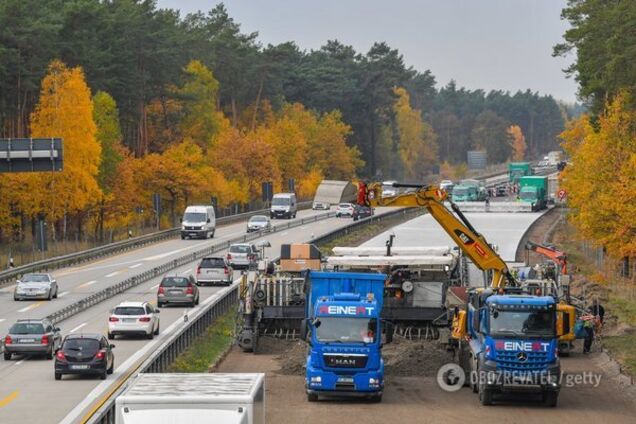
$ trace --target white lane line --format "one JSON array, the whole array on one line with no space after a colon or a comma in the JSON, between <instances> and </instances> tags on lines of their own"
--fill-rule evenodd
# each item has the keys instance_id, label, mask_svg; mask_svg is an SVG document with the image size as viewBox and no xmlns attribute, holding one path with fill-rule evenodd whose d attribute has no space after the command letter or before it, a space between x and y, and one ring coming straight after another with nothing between
<instances>
[{"instance_id":1,"label":"white lane line","mask_svg":"<svg viewBox=\"0 0 636 424\"><path fill-rule=\"evenodd\" d=\"M93 280L88 282L87 282L80 285L77 287L82 288L87 287L96 283L97 283L97 280Z\"/></svg>"},{"instance_id":2,"label":"white lane line","mask_svg":"<svg viewBox=\"0 0 636 424\"><path fill-rule=\"evenodd\" d=\"M282 233L281 232L281 236L285 236L289 233L287 231Z\"/></svg>"},{"instance_id":3,"label":"white lane line","mask_svg":"<svg viewBox=\"0 0 636 424\"><path fill-rule=\"evenodd\" d=\"M1 318L0 317L0 322L2 322L6 320L7 319Z\"/></svg>"},{"instance_id":4,"label":"white lane line","mask_svg":"<svg viewBox=\"0 0 636 424\"><path fill-rule=\"evenodd\" d=\"M64 291L66 292L63 292L59 294L58 293L58 298L63 297L69 294L71 292L67 291Z\"/></svg>"},{"instance_id":5,"label":"white lane line","mask_svg":"<svg viewBox=\"0 0 636 424\"><path fill-rule=\"evenodd\" d=\"M21 360L15 363L16 366L21 365L24 361L24 359Z\"/></svg>"},{"instance_id":6,"label":"white lane line","mask_svg":"<svg viewBox=\"0 0 636 424\"><path fill-rule=\"evenodd\" d=\"M156 284L158 285L155 285L149 288L152 290L158 288L160 284Z\"/></svg>"},{"instance_id":7,"label":"white lane line","mask_svg":"<svg viewBox=\"0 0 636 424\"><path fill-rule=\"evenodd\" d=\"M39 306L42 302L37 302L35 303L20 309L17 311L21 313L26 312Z\"/></svg>"},{"instance_id":8,"label":"white lane line","mask_svg":"<svg viewBox=\"0 0 636 424\"><path fill-rule=\"evenodd\" d=\"M121 271L115 271L113 272L108 274L104 277L109 278L115 276L119 274L120 274Z\"/></svg>"},{"instance_id":9,"label":"white lane line","mask_svg":"<svg viewBox=\"0 0 636 424\"><path fill-rule=\"evenodd\" d=\"M137 264L130 266L129 265L129 269L134 269L139 267L143 264L141 263L137 263Z\"/></svg>"},{"instance_id":10,"label":"white lane line","mask_svg":"<svg viewBox=\"0 0 636 424\"><path fill-rule=\"evenodd\" d=\"M188 269L183 271L182 274L187 274L191 272L192 270L192 268L190 268Z\"/></svg>"},{"instance_id":11,"label":"white lane line","mask_svg":"<svg viewBox=\"0 0 636 424\"><path fill-rule=\"evenodd\" d=\"M70 333L72 333L78 330L87 325L87 323L83 323L74 328L70 330Z\"/></svg>"}]
</instances>

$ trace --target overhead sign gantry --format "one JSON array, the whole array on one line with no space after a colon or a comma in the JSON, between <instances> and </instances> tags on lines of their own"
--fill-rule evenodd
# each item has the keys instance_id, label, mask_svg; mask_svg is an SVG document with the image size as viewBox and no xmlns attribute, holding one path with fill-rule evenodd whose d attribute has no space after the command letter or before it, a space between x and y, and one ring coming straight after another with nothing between
<instances>
[{"instance_id":1,"label":"overhead sign gantry","mask_svg":"<svg viewBox=\"0 0 636 424\"><path fill-rule=\"evenodd\" d=\"M0 141L0 173L33 172L55 172L63 170L63 147L61 138L2 138Z\"/></svg>"}]
</instances>

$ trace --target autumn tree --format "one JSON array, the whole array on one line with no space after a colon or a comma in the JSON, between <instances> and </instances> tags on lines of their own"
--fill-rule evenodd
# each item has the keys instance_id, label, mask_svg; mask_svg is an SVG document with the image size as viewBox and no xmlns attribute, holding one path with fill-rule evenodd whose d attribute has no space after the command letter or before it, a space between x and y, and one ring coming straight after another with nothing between
<instances>
[{"instance_id":1,"label":"autumn tree","mask_svg":"<svg viewBox=\"0 0 636 424\"><path fill-rule=\"evenodd\" d=\"M35 175L31 178L33 185L29 190L32 194L31 205L24 205L26 210L30 210L33 215L40 213L50 220L58 220L70 213L79 214L100 197L101 193L97 180L102 149L96 137L97 131L93 115L93 105L90 93L81 68L69 68L61 62L56 60L49 65L47 76L43 80L39 101L35 110L31 116L31 137L62 137L64 144L64 170L59 173L44 173ZM78 227L81 231L82 217L78 215Z\"/></svg>"},{"instance_id":2,"label":"autumn tree","mask_svg":"<svg viewBox=\"0 0 636 424\"><path fill-rule=\"evenodd\" d=\"M525 139L520 127L517 125L511 125L507 131L511 139L512 155L511 159L514 161L522 161L525 157L526 146Z\"/></svg>"}]
</instances>

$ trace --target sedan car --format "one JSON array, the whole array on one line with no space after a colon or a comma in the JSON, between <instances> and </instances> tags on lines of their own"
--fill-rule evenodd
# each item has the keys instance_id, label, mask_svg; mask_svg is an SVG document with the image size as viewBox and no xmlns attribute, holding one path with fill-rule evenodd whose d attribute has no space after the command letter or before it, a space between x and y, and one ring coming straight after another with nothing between
<instances>
[{"instance_id":1,"label":"sedan car","mask_svg":"<svg viewBox=\"0 0 636 424\"><path fill-rule=\"evenodd\" d=\"M62 337L59 328L55 327L49 319L26 319L18 321L12 325L4 339L4 360L10 360L13 355L44 355L48 359L52 359L55 352L61 345L62 341Z\"/></svg>"},{"instance_id":2,"label":"sedan car","mask_svg":"<svg viewBox=\"0 0 636 424\"><path fill-rule=\"evenodd\" d=\"M102 380L106 379L107 374L112 374L114 369L114 356L112 351L115 345L109 344L107 340L103 335L97 334L70 334L64 338L61 348L56 353L54 371L55 380L61 380L64 374L80 374L99 375Z\"/></svg>"},{"instance_id":3,"label":"sedan car","mask_svg":"<svg viewBox=\"0 0 636 424\"><path fill-rule=\"evenodd\" d=\"M157 304L160 308L168 304L186 304L192 307L199 304L199 290L196 284L196 279L192 276L187 277L181 276L165 276L162 280L159 286L157 296Z\"/></svg>"},{"instance_id":4,"label":"sedan car","mask_svg":"<svg viewBox=\"0 0 636 424\"><path fill-rule=\"evenodd\" d=\"M312 209L315 210L330 210L331 206L331 204L327 202L318 201L314 201L312 204Z\"/></svg>"},{"instance_id":5,"label":"sedan car","mask_svg":"<svg viewBox=\"0 0 636 424\"><path fill-rule=\"evenodd\" d=\"M247 224L247 232L260 231L271 231L271 223L270 218L264 215L255 215L250 218Z\"/></svg>"},{"instance_id":6,"label":"sedan car","mask_svg":"<svg viewBox=\"0 0 636 424\"><path fill-rule=\"evenodd\" d=\"M121 303L112 310L108 320L108 339L113 339L118 335L142 335L150 339L159 334L160 328L159 311L154 308L150 303L137 301L138 302L125 302Z\"/></svg>"},{"instance_id":7,"label":"sedan car","mask_svg":"<svg viewBox=\"0 0 636 424\"><path fill-rule=\"evenodd\" d=\"M197 285L212 284L220 283L228 286L232 284L233 278L233 270L225 258L221 257L204 257L201 261L197 268L196 277Z\"/></svg>"},{"instance_id":8,"label":"sedan car","mask_svg":"<svg viewBox=\"0 0 636 424\"><path fill-rule=\"evenodd\" d=\"M346 216L350 217L353 216L354 210L354 205L351 203L340 203L337 208L336 211L336 217L342 217Z\"/></svg>"},{"instance_id":9,"label":"sedan car","mask_svg":"<svg viewBox=\"0 0 636 424\"><path fill-rule=\"evenodd\" d=\"M354 221L372 216L374 213L373 209L367 206L355 205L353 214L352 216Z\"/></svg>"},{"instance_id":10,"label":"sedan car","mask_svg":"<svg viewBox=\"0 0 636 424\"><path fill-rule=\"evenodd\" d=\"M238 267L248 268L256 263L260 257L257 249L252 243L238 243L236 244L232 244L226 257L230 265L234 268L240 268Z\"/></svg>"},{"instance_id":11,"label":"sedan car","mask_svg":"<svg viewBox=\"0 0 636 424\"><path fill-rule=\"evenodd\" d=\"M16 282L16 286L14 292L14 300L35 299L43 299L50 300L58 297L58 286L56 281L50 274L42 273L35 273L33 274L26 274L21 279Z\"/></svg>"}]
</instances>

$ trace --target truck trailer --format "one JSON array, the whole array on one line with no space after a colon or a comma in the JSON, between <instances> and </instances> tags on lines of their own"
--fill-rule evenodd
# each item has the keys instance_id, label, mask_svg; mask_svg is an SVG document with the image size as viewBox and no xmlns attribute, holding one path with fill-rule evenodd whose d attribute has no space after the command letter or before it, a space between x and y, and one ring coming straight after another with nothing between
<instances>
[{"instance_id":1,"label":"truck trailer","mask_svg":"<svg viewBox=\"0 0 636 424\"><path fill-rule=\"evenodd\" d=\"M526 176L520 178L519 183L520 187L519 196L521 202L531 204L532 210L536 211L544 209L547 205L548 176Z\"/></svg>"},{"instance_id":2,"label":"truck trailer","mask_svg":"<svg viewBox=\"0 0 636 424\"><path fill-rule=\"evenodd\" d=\"M201 424L213 423L218 424L265 424L265 406L264 374L260 373L150 373L146 374L142 373L135 377L121 395L116 398L116 415L115 424L145 424L156 423Z\"/></svg>"},{"instance_id":3,"label":"truck trailer","mask_svg":"<svg viewBox=\"0 0 636 424\"><path fill-rule=\"evenodd\" d=\"M381 355L383 322L380 317L382 308L385 276L380 274L337 272L319 272L311 271L309 275L309 288L306 293L306 314L301 327L301 338L309 341L310 347L306 362L306 389L308 401L316 401L321 396L343 396L367 398L375 402L381 402L384 386L384 363ZM392 341L393 327L387 324L385 344Z\"/></svg>"},{"instance_id":4,"label":"truck trailer","mask_svg":"<svg viewBox=\"0 0 636 424\"><path fill-rule=\"evenodd\" d=\"M509 182L513 183L517 183L521 177L528 176L532 175L532 170L530 162L512 162L508 164L508 168Z\"/></svg>"}]
</instances>

